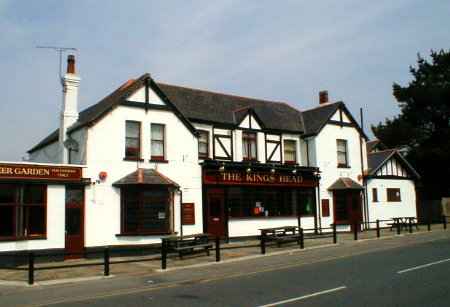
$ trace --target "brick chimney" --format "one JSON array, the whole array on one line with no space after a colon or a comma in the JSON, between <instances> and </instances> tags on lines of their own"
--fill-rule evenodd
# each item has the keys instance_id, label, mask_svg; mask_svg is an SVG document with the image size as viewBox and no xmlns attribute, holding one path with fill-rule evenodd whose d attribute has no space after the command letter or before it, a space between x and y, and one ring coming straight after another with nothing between
<instances>
[{"instance_id":1,"label":"brick chimney","mask_svg":"<svg viewBox=\"0 0 450 307\"><path fill-rule=\"evenodd\" d=\"M319 104L321 105L329 102L328 97L328 91L324 90L319 92Z\"/></svg>"},{"instance_id":2,"label":"brick chimney","mask_svg":"<svg viewBox=\"0 0 450 307\"><path fill-rule=\"evenodd\" d=\"M75 63L75 55L69 55L67 59L67 70L65 75L61 79L62 84L63 88L63 101L60 116L59 142L60 154L60 163L69 163L68 159L69 157L68 150L64 144L68 137L67 132L68 128L74 124L78 119L78 91L79 87L80 79L76 74Z\"/></svg>"}]
</instances>

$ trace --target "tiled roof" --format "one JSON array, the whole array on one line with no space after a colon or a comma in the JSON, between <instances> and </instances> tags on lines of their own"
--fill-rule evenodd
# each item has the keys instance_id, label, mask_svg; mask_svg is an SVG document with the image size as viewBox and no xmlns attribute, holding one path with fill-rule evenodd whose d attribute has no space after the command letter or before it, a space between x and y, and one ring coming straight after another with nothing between
<instances>
[{"instance_id":1,"label":"tiled roof","mask_svg":"<svg viewBox=\"0 0 450 307\"><path fill-rule=\"evenodd\" d=\"M305 127L305 131L304 131L306 135L314 135L319 133L320 131L330 118L338 109L344 103L340 102L333 103L328 103L317 107L312 109L303 111L302 114L303 122Z\"/></svg>"},{"instance_id":2,"label":"tiled roof","mask_svg":"<svg viewBox=\"0 0 450 307\"><path fill-rule=\"evenodd\" d=\"M170 179L157 171L153 169L144 169L140 168L119 180L113 183L113 186L134 185L157 185L178 187L180 186L175 182Z\"/></svg>"},{"instance_id":3,"label":"tiled roof","mask_svg":"<svg viewBox=\"0 0 450 307\"><path fill-rule=\"evenodd\" d=\"M375 152L369 153L367 156L368 159L369 175L375 175L378 169L387 161L393 156L410 172L408 173L419 180L420 176L417 172L402 155L398 153L397 149L386 149L388 150L383 150Z\"/></svg>"},{"instance_id":4,"label":"tiled roof","mask_svg":"<svg viewBox=\"0 0 450 307\"><path fill-rule=\"evenodd\" d=\"M358 190L362 190L364 189L363 186L362 186L350 178L346 177L341 177L332 184L328 189L329 190L345 190L349 189Z\"/></svg>"}]
</instances>

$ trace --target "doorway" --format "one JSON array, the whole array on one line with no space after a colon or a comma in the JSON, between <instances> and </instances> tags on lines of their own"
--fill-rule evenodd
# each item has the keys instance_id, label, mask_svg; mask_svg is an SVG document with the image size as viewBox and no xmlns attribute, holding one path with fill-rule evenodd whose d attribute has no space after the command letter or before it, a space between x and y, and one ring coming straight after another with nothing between
<instances>
[{"instance_id":1,"label":"doorway","mask_svg":"<svg viewBox=\"0 0 450 307\"><path fill-rule=\"evenodd\" d=\"M66 186L65 201L65 250L66 253L74 253L74 255L67 255L65 259L81 258L83 256L84 248L84 186Z\"/></svg>"},{"instance_id":2,"label":"doorway","mask_svg":"<svg viewBox=\"0 0 450 307\"><path fill-rule=\"evenodd\" d=\"M221 237L225 237L226 222L225 218L224 195L225 194L223 189L213 188L215 189L208 189L207 194L207 232L212 235Z\"/></svg>"},{"instance_id":3,"label":"doorway","mask_svg":"<svg viewBox=\"0 0 450 307\"><path fill-rule=\"evenodd\" d=\"M333 192L334 206L334 223L339 224L350 224L352 232L354 229L354 224L358 222L358 230L361 230L362 214L362 209L361 207L362 203L361 199L360 190L338 190Z\"/></svg>"}]
</instances>

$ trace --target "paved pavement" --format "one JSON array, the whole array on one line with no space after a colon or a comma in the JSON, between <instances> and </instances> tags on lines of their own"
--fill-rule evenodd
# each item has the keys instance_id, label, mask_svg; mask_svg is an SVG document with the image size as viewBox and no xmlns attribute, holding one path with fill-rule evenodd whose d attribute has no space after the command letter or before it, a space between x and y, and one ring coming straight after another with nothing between
<instances>
[{"instance_id":1,"label":"paved pavement","mask_svg":"<svg viewBox=\"0 0 450 307\"><path fill-rule=\"evenodd\" d=\"M59 266L60 268L48 270L37 270L35 273L35 281L38 283L58 281L64 282L68 279L90 278L95 277L100 278L103 274L102 259L79 260L68 260L64 262L37 263L35 268ZM160 255L148 255L137 257L116 257L110 258L113 262L110 269L112 274L116 276L136 276L150 274L155 272L161 268ZM253 240L245 240L222 245L221 258L226 261L239 258L256 256L260 255L259 241ZM200 264L215 263L214 252L208 257L203 253L185 257L180 261L177 256L168 258L168 268L176 268ZM8 270L0 269L0 285L3 281L12 282L21 282L25 284L27 280L27 271ZM331 237L309 240L305 240L305 247L308 248L327 245L333 242ZM298 248L295 243L284 245L281 248L268 246L267 253L277 253L281 251L287 251ZM349 241L353 241L353 234L345 233L339 233L338 238L338 243L343 243ZM373 238L377 235L374 230L369 232L363 232L358 234L359 238L363 240ZM81 263L98 263L101 265L96 266L68 268L60 267L65 265L76 265ZM382 238L395 236L396 232L383 229L381 234ZM442 225L433 225L433 231L442 231ZM425 233L427 227L423 226L419 229ZM139 262L127 262L132 259L141 261ZM26 269L26 265L21 268Z\"/></svg>"},{"instance_id":2,"label":"paved pavement","mask_svg":"<svg viewBox=\"0 0 450 307\"><path fill-rule=\"evenodd\" d=\"M438 231L430 233L423 233L385 239L355 242L349 241L336 246L312 249L302 251L297 249L287 253L222 264L176 270L142 276L119 277L106 280L53 286L24 288L0 287L0 306L162 306L256 306L276 304L272 306L287 305L346 306L448 306L450 295L449 275L450 271L450 232ZM409 271L405 270L430 263L431 265L417 268Z\"/></svg>"}]
</instances>

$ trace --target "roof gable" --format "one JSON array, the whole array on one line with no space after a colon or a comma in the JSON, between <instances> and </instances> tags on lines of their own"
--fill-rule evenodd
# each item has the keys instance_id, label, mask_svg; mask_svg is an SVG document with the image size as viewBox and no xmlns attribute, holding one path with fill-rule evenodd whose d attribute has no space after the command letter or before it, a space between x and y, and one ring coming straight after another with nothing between
<instances>
[{"instance_id":1,"label":"roof gable","mask_svg":"<svg viewBox=\"0 0 450 307\"><path fill-rule=\"evenodd\" d=\"M369 176L377 176L379 170L383 169L387 164L391 160L399 161L398 162L406 171L410 175L406 177L409 177L419 179L420 175L417 172L401 154L399 154L397 150L393 149L389 149L387 150L377 151L368 154L368 161L369 173L368 171Z\"/></svg>"}]
</instances>

